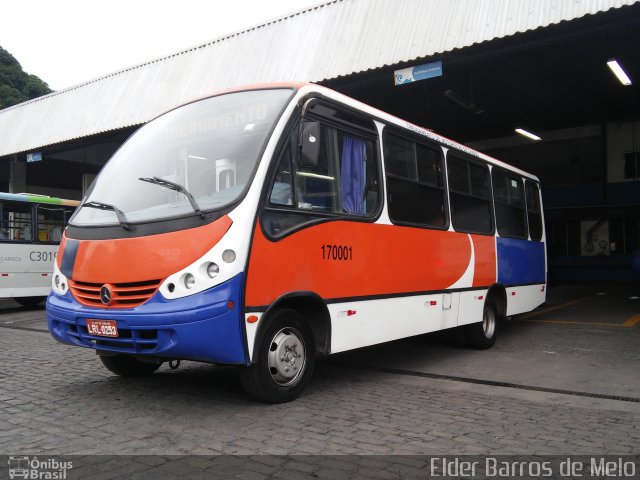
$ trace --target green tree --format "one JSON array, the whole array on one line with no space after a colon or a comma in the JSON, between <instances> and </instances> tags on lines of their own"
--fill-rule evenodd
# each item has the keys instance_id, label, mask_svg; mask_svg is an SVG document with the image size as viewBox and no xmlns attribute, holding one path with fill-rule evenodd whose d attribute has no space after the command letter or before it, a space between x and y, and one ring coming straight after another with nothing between
<instances>
[{"instance_id":1,"label":"green tree","mask_svg":"<svg viewBox=\"0 0 640 480\"><path fill-rule=\"evenodd\" d=\"M0 109L14 105L52 92L47 84L38 77L24 72L20 64L11 54L0 46Z\"/></svg>"}]
</instances>

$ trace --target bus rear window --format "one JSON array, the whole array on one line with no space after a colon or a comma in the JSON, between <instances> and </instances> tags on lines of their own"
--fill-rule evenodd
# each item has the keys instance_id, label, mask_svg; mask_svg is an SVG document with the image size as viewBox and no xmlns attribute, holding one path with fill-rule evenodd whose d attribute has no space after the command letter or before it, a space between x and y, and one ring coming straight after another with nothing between
<instances>
[{"instance_id":1,"label":"bus rear window","mask_svg":"<svg viewBox=\"0 0 640 480\"><path fill-rule=\"evenodd\" d=\"M529 228L529 233L532 240L540 241L542 239L543 227L539 188L537 184L527 180L525 185L528 222Z\"/></svg>"}]
</instances>

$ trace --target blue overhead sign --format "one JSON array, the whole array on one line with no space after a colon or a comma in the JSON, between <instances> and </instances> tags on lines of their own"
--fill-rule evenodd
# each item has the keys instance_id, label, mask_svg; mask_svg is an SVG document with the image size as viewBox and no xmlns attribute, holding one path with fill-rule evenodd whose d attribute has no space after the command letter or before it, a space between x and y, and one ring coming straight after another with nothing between
<instances>
[{"instance_id":1,"label":"blue overhead sign","mask_svg":"<svg viewBox=\"0 0 640 480\"><path fill-rule=\"evenodd\" d=\"M442 60L430 63L394 71L395 86L435 77L442 76L443 73L442 68Z\"/></svg>"},{"instance_id":2,"label":"blue overhead sign","mask_svg":"<svg viewBox=\"0 0 640 480\"><path fill-rule=\"evenodd\" d=\"M26 159L27 163L42 161L43 157L41 152L36 152L34 153L30 153L26 155Z\"/></svg>"}]
</instances>

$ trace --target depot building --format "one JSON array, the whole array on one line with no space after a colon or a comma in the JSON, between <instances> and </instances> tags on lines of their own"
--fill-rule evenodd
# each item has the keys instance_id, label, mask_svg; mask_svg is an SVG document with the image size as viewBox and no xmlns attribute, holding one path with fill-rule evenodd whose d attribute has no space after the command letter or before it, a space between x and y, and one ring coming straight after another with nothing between
<instances>
[{"instance_id":1,"label":"depot building","mask_svg":"<svg viewBox=\"0 0 640 480\"><path fill-rule=\"evenodd\" d=\"M79 199L114 151L141 125L177 105L232 87L266 82L305 81L319 83L537 175L542 183L551 280L639 280L631 265L640 243L640 0L471 0L336 0L193 48L41 97L0 111L0 192L26 192Z\"/></svg>"}]
</instances>

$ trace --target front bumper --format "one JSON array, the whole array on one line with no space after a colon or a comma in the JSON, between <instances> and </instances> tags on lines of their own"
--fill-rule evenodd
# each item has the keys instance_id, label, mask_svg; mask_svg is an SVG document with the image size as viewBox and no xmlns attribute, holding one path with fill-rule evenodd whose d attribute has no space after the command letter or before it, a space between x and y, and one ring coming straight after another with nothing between
<instances>
[{"instance_id":1,"label":"front bumper","mask_svg":"<svg viewBox=\"0 0 640 480\"><path fill-rule=\"evenodd\" d=\"M68 291L64 296L51 293L47 301L47 320L49 330L54 338L62 343L115 353L143 355L173 359L182 359L227 364L249 364L242 319L241 304L243 283L243 275L239 274L226 282L203 292L175 300L167 300L158 292L144 304L130 309L106 309L87 307L78 303ZM116 320L119 336L116 338L93 336L87 332L86 319Z\"/></svg>"}]
</instances>

